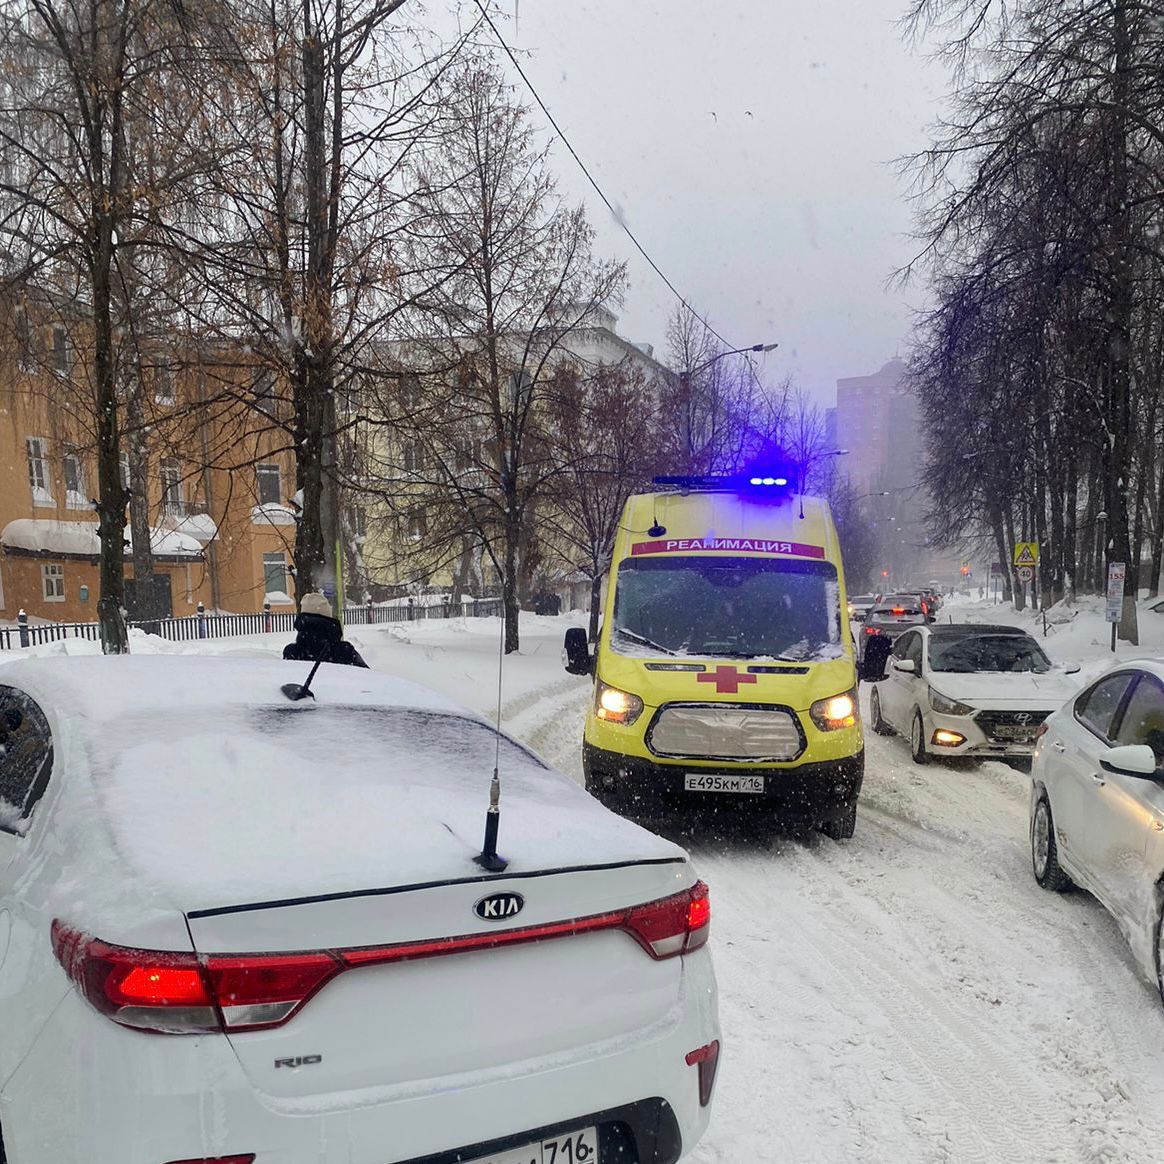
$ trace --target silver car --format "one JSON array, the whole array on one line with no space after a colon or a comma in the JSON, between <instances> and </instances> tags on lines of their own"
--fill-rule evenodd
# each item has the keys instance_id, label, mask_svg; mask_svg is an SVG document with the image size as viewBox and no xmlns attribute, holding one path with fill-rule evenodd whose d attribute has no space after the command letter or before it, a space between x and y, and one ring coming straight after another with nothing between
<instances>
[{"instance_id":1,"label":"silver car","mask_svg":"<svg viewBox=\"0 0 1164 1164\"><path fill-rule=\"evenodd\" d=\"M1164 662L1155 660L1121 664L1104 675L1047 720L1036 748L1032 771L1030 835L1034 878L1045 889L1062 892L1074 883L1090 890L1117 920L1143 973L1154 982L1164 998L1161 879L1164 863Z\"/></svg>"}]
</instances>

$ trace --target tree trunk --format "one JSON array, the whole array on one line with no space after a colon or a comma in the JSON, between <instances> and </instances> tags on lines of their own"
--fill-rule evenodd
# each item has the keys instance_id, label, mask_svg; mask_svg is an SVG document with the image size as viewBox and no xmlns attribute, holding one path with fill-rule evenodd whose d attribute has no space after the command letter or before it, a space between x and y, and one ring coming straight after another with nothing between
<instances>
[{"instance_id":1,"label":"tree trunk","mask_svg":"<svg viewBox=\"0 0 1164 1164\"><path fill-rule=\"evenodd\" d=\"M1008 602L1012 600L1013 592L1009 564L1012 555L1008 551L1002 511L999 506L991 506L989 511L991 524L994 535L995 545L1001 570L1003 600Z\"/></svg>"},{"instance_id":2,"label":"tree trunk","mask_svg":"<svg viewBox=\"0 0 1164 1164\"><path fill-rule=\"evenodd\" d=\"M1112 173L1108 206L1112 227L1111 250L1112 273L1108 306L1109 332L1108 346L1110 386L1108 421L1110 440L1108 527L1110 531L1111 560L1122 561L1127 565L1122 616L1119 627L1120 639L1138 645L1135 580L1132 559L1128 500L1132 406L1131 341L1135 294L1129 199L1127 111L1131 85L1132 46L1128 22L1128 0L1115 0L1113 7L1113 126L1111 142Z\"/></svg>"},{"instance_id":3,"label":"tree trunk","mask_svg":"<svg viewBox=\"0 0 1164 1164\"><path fill-rule=\"evenodd\" d=\"M126 414L130 432L128 445L129 481L129 507L134 581L139 600L145 600L150 604L144 613L147 618L162 612L155 612L152 607L154 563L151 541L149 490L149 465L143 401L144 388L140 361L135 355L130 369L126 397Z\"/></svg>"},{"instance_id":4,"label":"tree trunk","mask_svg":"<svg viewBox=\"0 0 1164 1164\"><path fill-rule=\"evenodd\" d=\"M601 605L602 579L603 575L599 572L593 576L591 582L590 613L588 635L588 641L592 644L597 643Z\"/></svg>"},{"instance_id":5,"label":"tree trunk","mask_svg":"<svg viewBox=\"0 0 1164 1164\"><path fill-rule=\"evenodd\" d=\"M509 506L505 524L505 547L502 586L504 618L504 653L509 654L519 651L519 626L518 569L518 547L521 533L520 524L515 515L516 500L511 493L508 499Z\"/></svg>"},{"instance_id":6,"label":"tree trunk","mask_svg":"<svg viewBox=\"0 0 1164 1164\"><path fill-rule=\"evenodd\" d=\"M101 233L93 276L94 373L97 409L98 528L100 544L100 595L97 606L102 651L106 654L129 653L124 607L124 551L126 494L120 479L120 449L121 441L111 308L111 288L112 224L107 220L98 224Z\"/></svg>"}]
</instances>

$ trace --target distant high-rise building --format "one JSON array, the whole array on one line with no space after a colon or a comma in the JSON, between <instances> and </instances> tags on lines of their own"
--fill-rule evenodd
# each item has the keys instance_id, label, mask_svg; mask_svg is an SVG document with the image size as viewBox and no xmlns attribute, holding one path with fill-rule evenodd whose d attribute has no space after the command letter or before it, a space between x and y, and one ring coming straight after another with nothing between
<instances>
[{"instance_id":1,"label":"distant high-rise building","mask_svg":"<svg viewBox=\"0 0 1164 1164\"><path fill-rule=\"evenodd\" d=\"M912 418L912 409L896 404L906 393L906 364L895 357L872 375L839 379L837 383L836 440L839 447L849 450L842 468L859 492L868 492L882 487L880 483L889 465L894 442L903 436L898 427L903 412ZM916 437L911 432L908 443L911 448L916 447Z\"/></svg>"}]
</instances>

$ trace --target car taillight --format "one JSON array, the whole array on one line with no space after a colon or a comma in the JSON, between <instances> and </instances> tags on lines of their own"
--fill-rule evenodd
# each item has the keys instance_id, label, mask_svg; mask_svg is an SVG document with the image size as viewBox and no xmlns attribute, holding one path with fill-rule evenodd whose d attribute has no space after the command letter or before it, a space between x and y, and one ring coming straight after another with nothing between
<instances>
[{"instance_id":1,"label":"car taillight","mask_svg":"<svg viewBox=\"0 0 1164 1164\"><path fill-rule=\"evenodd\" d=\"M255 1153L247 1153L213 1158L202 1157L170 1162L168 1164L253 1164L255 1157Z\"/></svg>"},{"instance_id":2,"label":"car taillight","mask_svg":"<svg viewBox=\"0 0 1164 1164\"><path fill-rule=\"evenodd\" d=\"M875 627L866 626L864 629L864 633L871 636L875 635L879 635L882 633L880 629Z\"/></svg>"},{"instance_id":3,"label":"car taillight","mask_svg":"<svg viewBox=\"0 0 1164 1164\"><path fill-rule=\"evenodd\" d=\"M1045 721L1037 727L1035 735L1036 739L1041 738L1049 730L1047 722Z\"/></svg>"},{"instance_id":4,"label":"car taillight","mask_svg":"<svg viewBox=\"0 0 1164 1164\"><path fill-rule=\"evenodd\" d=\"M51 936L57 959L83 995L97 1010L123 1025L150 1032L177 1034L258 1030L283 1025L334 976L351 969L541 941L603 930L624 930L656 961L691 952L707 943L711 916L708 888L701 880L689 889L659 900L602 914L499 931L380 946L296 953L231 955L160 952L112 946L55 920Z\"/></svg>"},{"instance_id":5,"label":"car taillight","mask_svg":"<svg viewBox=\"0 0 1164 1164\"><path fill-rule=\"evenodd\" d=\"M891 613L896 616L903 616L906 612L904 608L892 608Z\"/></svg>"}]
</instances>

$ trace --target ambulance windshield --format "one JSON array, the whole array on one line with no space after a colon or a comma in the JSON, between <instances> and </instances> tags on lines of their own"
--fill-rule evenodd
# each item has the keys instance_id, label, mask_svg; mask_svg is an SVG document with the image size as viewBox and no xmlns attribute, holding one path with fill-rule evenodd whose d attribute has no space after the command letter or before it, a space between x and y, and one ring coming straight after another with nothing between
<instances>
[{"instance_id":1,"label":"ambulance windshield","mask_svg":"<svg viewBox=\"0 0 1164 1164\"><path fill-rule=\"evenodd\" d=\"M661 558L624 560L618 570L612 644L619 653L634 655L656 654L779 659L799 662L840 657L839 581L832 564L783 559L676 556Z\"/></svg>"}]
</instances>

